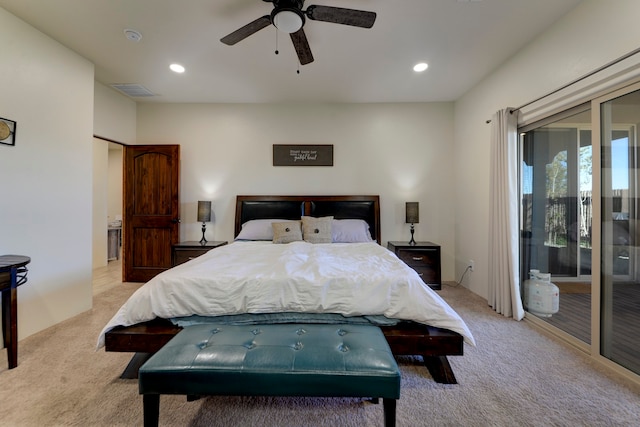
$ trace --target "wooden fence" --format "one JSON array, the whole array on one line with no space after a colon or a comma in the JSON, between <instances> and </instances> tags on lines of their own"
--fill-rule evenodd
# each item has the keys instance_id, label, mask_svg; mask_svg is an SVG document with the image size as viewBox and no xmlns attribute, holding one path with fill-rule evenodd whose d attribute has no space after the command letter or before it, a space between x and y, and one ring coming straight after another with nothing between
<instances>
[{"instance_id":1,"label":"wooden fence","mask_svg":"<svg viewBox=\"0 0 640 427\"><path fill-rule=\"evenodd\" d=\"M545 202L545 224L545 244L552 246L566 246L568 241L580 241L580 245L584 247L590 247L592 223L592 191L580 191L579 200L575 197L569 197L547 198ZM628 190L612 190L610 201L612 211L624 215L629 213L628 200ZM532 194L526 194L522 199L522 232L531 232L533 223L532 212Z\"/></svg>"}]
</instances>

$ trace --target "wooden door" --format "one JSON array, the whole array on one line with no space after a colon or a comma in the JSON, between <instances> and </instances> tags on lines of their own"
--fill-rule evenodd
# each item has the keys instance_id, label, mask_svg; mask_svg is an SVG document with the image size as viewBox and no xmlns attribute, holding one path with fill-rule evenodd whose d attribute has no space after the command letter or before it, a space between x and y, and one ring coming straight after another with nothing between
<instances>
[{"instance_id":1,"label":"wooden door","mask_svg":"<svg viewBox=\"0 0 640 427\"><path fill-rule=\"evenodd\" d=\"M123 233L123 280L129 282L145 282L159 273L171 267L171 254L172 244L179 242L179 145L135 145L124 147Z\"/></svg>"}]
</instances>

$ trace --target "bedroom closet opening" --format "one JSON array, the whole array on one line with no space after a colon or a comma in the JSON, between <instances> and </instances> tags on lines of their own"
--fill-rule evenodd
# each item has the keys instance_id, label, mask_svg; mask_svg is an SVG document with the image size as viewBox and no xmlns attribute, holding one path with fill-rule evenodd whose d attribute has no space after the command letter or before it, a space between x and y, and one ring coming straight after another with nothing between
<instances>
[{"instance_id":1,"label":"bedroom closet opening","mask_svg":"<svg viewBox=\"0 0 640 427\"><path fill-rule=\"evenodd\" d=\"M122 246L123 162L123 145L112 141L94 137L93 149L94 153L93 166L93 240L92 244L93 258L93 282L94 294L103 291L105 287L122 281Z\"/></svg>"},{"instance_id":2,"label":"bedroom closet opening","mask_svg":"<svg viewBox=\"0 0 640 427\"><path fill-rule=\"evenodd\" d=\"M520 272L523 301L528 317L532 316L589 353L636 374L640 374L640 289L638 238L638 158L640 153L637 129L640 119L640 82L600 97L586 103L520 128Z\"/></svg>"}]
</instances>

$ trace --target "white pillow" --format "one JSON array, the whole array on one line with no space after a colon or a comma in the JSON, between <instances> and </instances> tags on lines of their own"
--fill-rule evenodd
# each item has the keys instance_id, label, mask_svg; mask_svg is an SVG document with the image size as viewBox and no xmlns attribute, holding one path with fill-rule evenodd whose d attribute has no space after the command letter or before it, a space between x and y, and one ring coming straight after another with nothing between
<instances>
[{"instance_id":1,"label":"white pillow","mask_svg":"<svg viewBox=\"0 0 640 427\"><path fill-rule=\"evenodd\" d=\"M366 221L359 219L348 219L338 220L334 219L332 223L332 241L335 243L352 243L369 242L373 241L370 232L368 223Z\"/></svg>"},{"instance_id":2,"label":"white pillow","mask_svg":"<svg viewBox=\"0 0 640 427\"><path fill-rule=\"evenodd\" d=\"M262 219L258 220L250 220L243 224L240 232L235 240L266 240L273 241L273 232L272 223L277 222L286 222L291 220L283 219Z\"/></svg>"}]
</instances>

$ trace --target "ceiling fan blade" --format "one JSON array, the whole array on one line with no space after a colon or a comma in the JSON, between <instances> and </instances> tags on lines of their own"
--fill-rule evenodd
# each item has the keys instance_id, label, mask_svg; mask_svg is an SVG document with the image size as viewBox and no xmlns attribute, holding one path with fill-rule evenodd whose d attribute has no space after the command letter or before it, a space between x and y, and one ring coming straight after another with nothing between
<instances>
[{"instance_id":1,"label":"ceiling fan blade","mask_svg":"<svg viewBox=\"0 0 640 427\"><path fill-rule=\"evenodd\" d=\"M374 12L350 9L327 6L310 5L306 11L306 15L309 19L359 27L366 28L371 28L375 22L377 14Z\"/></svg>"},{"instance_id":2,"label":"ceiling fan blade","mask_svg":"<svg viewBox=\"0 0 640 427\"><path fill-rule=\"evenodd\" d=\"M314 59L307 39L303 29L302 28L295 33L291 33L290 36L299 59L301 65L305 65L310 63L314 61Z\"/></svg>"},{"instance_id":3,"label":"ceiling fan blade","mask_svg":"<svg viewBox=\"0 0 640 427\"><path fill-rule=\"evenodd\" d=\"M271 24L271 20L269 15L265 15L255 20L233 32L219 40L225 44L229 45L233 45L255 33Z\"/></svg>"}]
</instances>

